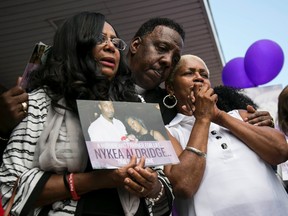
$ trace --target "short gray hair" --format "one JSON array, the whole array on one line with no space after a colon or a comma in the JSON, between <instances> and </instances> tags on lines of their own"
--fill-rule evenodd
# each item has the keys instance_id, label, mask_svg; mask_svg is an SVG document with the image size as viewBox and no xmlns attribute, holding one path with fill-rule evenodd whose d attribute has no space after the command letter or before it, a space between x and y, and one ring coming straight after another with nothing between
<instances>
[{"instance_id":1,"label":"short gray hair","mask_svg":"<svg viewBox=\"0 0 288 216\"><path fill-rule=\"evenodd\" d=\"M168 84L172 84L172 83L174 79L175 74L179 69L185 61L187 61L191 59L196 60L202 63L207 71L208 73L209 74L210 74L209 70L206 64L203 59L202 59L199 57L195 55L189 54L185 54L187 55L182 55L179 61L176 65L172 72L169 75L166 81Z\"/></svg>"}]
</instances>

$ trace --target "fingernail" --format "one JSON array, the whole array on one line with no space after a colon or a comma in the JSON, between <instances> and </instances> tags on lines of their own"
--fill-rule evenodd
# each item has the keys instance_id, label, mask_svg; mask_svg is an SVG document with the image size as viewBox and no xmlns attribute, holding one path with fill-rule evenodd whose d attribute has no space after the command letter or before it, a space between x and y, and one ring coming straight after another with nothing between
<instances>
[{"instance_id":1,"label":"fingernail","mask_svg":"<svg viewBox=\"0 0 288 216\"><path fill-rule=\"evenodd\" d=\"M129 174L133 174L133 169L131 168L129 168L128 171Z\"/></svg>"}]
</instances>

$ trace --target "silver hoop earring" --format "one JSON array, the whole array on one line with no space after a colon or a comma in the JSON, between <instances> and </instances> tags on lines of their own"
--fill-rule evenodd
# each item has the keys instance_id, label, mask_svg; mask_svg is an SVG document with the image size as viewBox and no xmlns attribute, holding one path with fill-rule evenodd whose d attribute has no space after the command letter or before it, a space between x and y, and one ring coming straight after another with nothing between
<instances>
[{"instance_id":1,"label":"silver hoop earring","mask_svg":"<svg viewBox=\"0 0 288 216\"><path fill-rule=\"evenodd\" d=\"M178 101L177 100L176 96L174 94L172 95L169 94L167 95L163 98L163 103L165 106L166 107L170 109L175 107ZM171 105L168 105L166 102L167 99L171 99L170 100L175 102Z\"/></svg>"}]
</instances>

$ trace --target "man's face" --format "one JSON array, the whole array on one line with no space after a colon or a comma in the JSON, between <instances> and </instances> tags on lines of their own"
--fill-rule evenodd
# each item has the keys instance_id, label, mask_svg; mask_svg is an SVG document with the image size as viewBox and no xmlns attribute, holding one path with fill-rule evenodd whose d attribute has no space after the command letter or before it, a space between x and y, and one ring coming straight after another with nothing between
<instances>
[{"instance_id":1,"label":"man's face","mask_svg":"<svg viewBox=\"0 0 288 216\"><path fill-rule=\"evenodd\" d=\"M165 81L169 74L173 69L180 58L181 54L181 50L183 47L183 41L181 37L178 32L165 26L157 26L151 33L146 35L141 38L135 38L132 42L130 46L130 50L132 54L130 61L130 67L132 72L132 76L136 84L141 87L147 90L156 88L158 86L164 81Z\"/></svg>"},{"instance_id":2,"label":"man's face","mask_svg":"<svg viewBox=\"0 0 288 216\"><path fill-rule=\"evenodd\" d=\"M102 114L104 118L108 120L112 120L114 116L114 110L113 103L110 101L100 101L99 104L99 109L100 109Z\"/></svg>"}]
</instances>

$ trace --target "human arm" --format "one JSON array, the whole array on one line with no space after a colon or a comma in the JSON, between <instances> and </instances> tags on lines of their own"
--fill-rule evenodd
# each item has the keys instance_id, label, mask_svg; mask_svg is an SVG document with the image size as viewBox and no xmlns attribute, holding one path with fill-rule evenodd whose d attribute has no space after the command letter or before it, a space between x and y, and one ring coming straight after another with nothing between
<instances>
[{"instance_id":1,"label":"human arm","mask_svg":"<svg viewBox=\"0 0 288 216\"><path fill-rule=\"evenodd\" d=\"M249 123L253 125L260 126L269 126L273 128L274 128L274 121L272 117L268 111L259 111L255 110L253 106L249 105L247 107L248 116L244 118L244 121Z\"/></svg>"},{"instance_id":2,"label":"human arm","mask_svg":"<svg viewBox=\"0 0 288 216\"><path fill-rule=\"evenodd\" d=\"M18 201L13 203L12 213L27 215L32 210L42 209L40 208L34 208L38 206L42 207L44 205L53 203L53 206L62 206L59 210L65 212L64 208L72 210L77 205L76 201L71 200L71 195L68 189L64 186L63 175L50 174L52 172L44 172L36 168L25 169L21 174L22 169L18 169L16 174L14 167L13 171L5 161L5 165L8 165L9 169L5 170L3 178L1 180L1 189L5 194L3 198L3 204L11 197L11 191L13 187L13 183L9 183L13 177L12 182L16 181L18 175L19 179L20 179L15 200ZM80 173L74 174L75 187L76 191L80 196L87 192L101 188L116 188L114 180L121 181L123 178L116 177L115 172L111 170L103 170L103 171L87 173ZM18 163L15 167L19 166L24 167L23 164ZM123 180L122 185L123 187Z\"/></svg>"},{"instance_id":3,"label":"human arm","mask_svg":"<svg viewBox=\"0 0 288 216\"><path fill-rule=\"evenodd\" d=\"M1 115L0 122L0 137L5 138L1 141L4 141L4 139L8 139L10 134L12 130L26 115L26 114L23 110L22 103L28 101L28 95L18 84L21 80L22 79L18 79L18 81L17 85L10 89L0 95L0 117Z\"/></svg>"},{"instance_id":4,"label":"human arm","mask_svg":"<svg viewBox=\"0 0 288 216\"><path fill-rule=\"evenodd\" d=\"M144 158L142 158L137 166L128 170L130 177L125 179L125 188L131 193L137 195L135 196L144 197L150 214L153 213L154 216L170 215L172 209L172 205L174 198L172 191L172 187L169 180L165 175L163 171L163 167L153 167L149 168L144 166ZM132 178L134 181L133 183ZM133 186L134 188L130 187Z\"/></svg>"},{"instance_id":5,"label":"human arm","mask_svg":"<svg viewBox=\"0 0 288 216\"><path fill-rule=\"evenodd\" d=\"M197 191L202 179L205 170L206 162L205 157L200 156L192 152L183 149L179 142L169 133L170 139L181 163L175 165L171 165L165 166L165 173L171 182L173 186L173 190L176 196L184 198L188 198L193 196ZM208 136L210 124L212 120L216 116L214 107L216 102L217 96L213 94L213 91L206 86L201 89L200 95L196 95L196 100L194 112L195 120L189 137L187 142L183 143L188 147L192 147L199 150L204 153L208 152L207 151ZM178 135L183 137L183 134L179 134Z\"/></svg>"},{"instance_id":6,"label":"human arm","mask_svg":"<svg viewBox=\"0 0 288 216\"><path fill-rule=\"evenodd\" d=\"M171 208L166 208L166 212L171 212L172 206L172 199L168 196L173 192L165 193L167 184L159 173L159 172L147 167L144 167L145 159L143 158L136 164L136 157L133 156L129 164L125 167L113 170L98 170L87 173L74 173L74 183L76 192L80 196L91 191L106 188L119 188L123 187L131 193L139 197L152 198L156 198L161 190L162 192L162 197L153 205L151 210L154 215L163 215L163 209L165 209L165 205ZM45 185L39 198L36 204L41 206L65 199L71 199L70 192L65 187L63 180L63 175L55 175L55 174L50 177ZM165 189L162 190L160 180L165 185ZM157 207L157 203L161 203L161 208Z\"/></svg>"},{"instance_id":7,"label":"human arm","mask_svg":"<svg viewBox=\"0 0 288 216\"><path fill-rule=\"evenodd\" d=\"M29 164L33 158L33 149L29 149L25 148L25 150L16 149L17 143L9 150L9 156L6 157L4 164L10 168L4 169L9 173L15 169L18 171L12 174L15 182L18 175L20 178L20 182L17 191L17 197L21 197L21 202L15 202L13 208L13 212L22 212L28 209L34 209L35 205L40 206L53 202L53 206L63 206L66 210L76 207L75 201L71 200L71 196L68 189L64 187L63 175L52 174L44 185L41 183L44 175L50 172L44 172L38 169L40 177L36 178L33 172L35 169L28 165L25 165L26 161ZM121 168L116 170L98 170L97 173L78 173L74 174L75 187L76 191L80 196L88 191L101 188L110 188L123 187L123 179L128 176L126 171ZM27 153L23 156L15 155L16 156L10 155L18 152ZM5 188L11 189L14 185L5 184ZM5 199L8 200L11 194L5 193ZM7 173L3 172L5 181L6 180ZM29 193L22 193L19 191L26 191L29 190ZM12 143L12 139L9 143L9 148ZM31 178L28 182L26 178ZM144 191L149 193L148 189ZM13 162L9 161L14 158ZM25 167L24 171L21 167ZM68 202L64 201L68 198ZM25 206L25 208L21 208L21 206ZM8 164L6 159L9 159ZM121 175L125 176L122 179ZM18 145L20 147L23 145ZM10 167L15 164L15 166Z\"/></svg>"},{"instance_id":8,"label":"human arm","mask_svg":"<svg viewBox=\"0 0 288 216\"><path fill-rule=\"evenodd\" d=\"M235 118L222 111L218 118L216 123L228 129L237 137L241 140L256 153L264 160L272 165L276 165L285 161L288 159L288 146L284 134L277 130L273 128L265 126L261 127L249 124L245 122ZM240 114L243 119L247 118L247 111L241 110Z\"/></svg>"},{"instance_id":9,"label":"human arm","mask_svg":"<svg viewBox=\"0 0 288 216\"><path fill-rule=\"evenodd\" d=\"M85 194L92 191L101 189L110 188L124 187L124 179L129 177L127 170L132 167L136 166L136 159L137 158L133 157L128 165L124 167L117 169L96 170L89 172L77 173L73 173L74 185L76 192L80 197ZM64 180L65 177L67 182L70 174L65 173L60 175L54 174L50 177L42 189L42 191L36 202L36 206L41 206L49 204L54 203L60 200L72 199L71 192L65 187Z\"/></svg>"},{"instance_id":10,"label":"human arm","mask_svg":"<svg viewBox=\"0 0 288 216\"><path fill-rule=\"evenodd\" d=\"M171 141L180 161L180 164L170 165L165 165L164 171L173 186L173 191L176 197L185 198L189 198L193 196L197 191L203 176L205 169L206 162L204 157L200 157L187 150L183 150L181 146L177 140L168 132ZM207 149L207 141L205 133L205 128L201 126L196 126L189 139L187 146L193 147L205 153ZM201 138L203 139L199 140L200 137L194 135L201 130ZM201 125L201 123L198 124Z\"/></svg>"}]
</instances>

